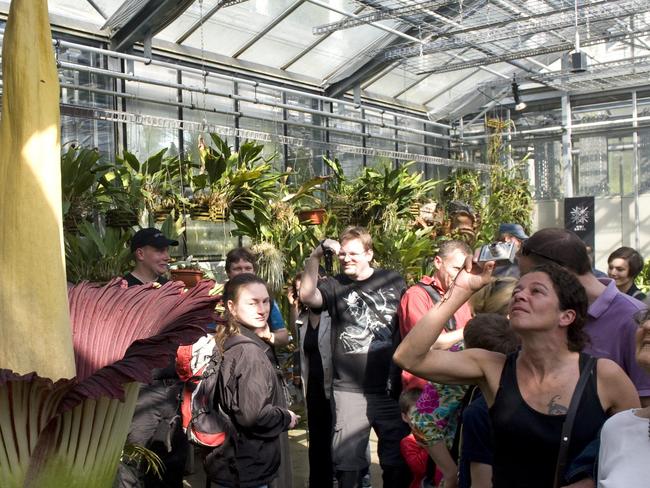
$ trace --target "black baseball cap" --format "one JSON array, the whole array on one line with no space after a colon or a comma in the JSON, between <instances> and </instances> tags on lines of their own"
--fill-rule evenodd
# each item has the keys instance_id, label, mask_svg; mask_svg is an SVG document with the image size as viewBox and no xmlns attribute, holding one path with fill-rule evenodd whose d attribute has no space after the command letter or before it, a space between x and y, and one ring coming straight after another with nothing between
<instances>
[{"instance_id":1,"label":"black baseball cap","mask_svg":"<svg viewBox=\"0 0 650 488\"><path fill-rule=\"evenodd\" d=\"M136 232L132 238L130 246L132 252L140 248L148 245L160 249L172 246L178 246L180 242L167 238L158 228L145 228Z\"/></svg>"}]
</instances>

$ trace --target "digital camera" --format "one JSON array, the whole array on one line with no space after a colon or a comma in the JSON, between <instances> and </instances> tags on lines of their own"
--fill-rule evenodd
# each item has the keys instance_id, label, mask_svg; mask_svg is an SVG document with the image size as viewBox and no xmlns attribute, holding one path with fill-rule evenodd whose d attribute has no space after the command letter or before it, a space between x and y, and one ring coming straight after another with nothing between
<instances>
[{"instance_id":1,"label":"digital camera","mask_svg":"<svg viewBox=\"0 0 650 488\"><path fill-rule=\"evenodd\" d=\"M514 242L492 242L494 243L487 244L481 247L477 261L482 262L495 261L497 265L508 262L510 263L514 263L516 252Z\"/></svg>"}]
</instances>

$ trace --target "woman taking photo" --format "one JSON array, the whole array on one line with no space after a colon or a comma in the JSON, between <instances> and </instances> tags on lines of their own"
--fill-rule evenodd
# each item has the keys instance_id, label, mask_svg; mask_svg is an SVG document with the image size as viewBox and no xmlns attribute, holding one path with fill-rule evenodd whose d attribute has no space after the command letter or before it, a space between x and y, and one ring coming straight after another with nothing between
<instances>
[{"instance_id":1,"label":"woman taking photo","mask_svg":"<svg viewBox=\"0 0 650 488\"><path fill-rule=\"evenodd\" d=\"M284 394L277 375L265 351L269 346L254 333L255 329L265 327L270 312L271 302L266 283L260 278L251 274L241 274L229 280L224 289L224 300L227 312L227 323L217 328L215 339L223 354L216 394L220 405L232 420L237 431L236 452L236 462L241 488L264 488L274 486L281 460L279 436L285 431L295 427L298 417L284 406ZM220 487L232 487L236 484L229 473L228 466L223 466L223 460L218 458L205 467L209 477ZM247 340L232 340L242 334ZM229 343L236 342L231 348Z\"/></svg>"},{"instance_id":2,"label":"woman taking photo","mask_svg":"<svg viewBox=\"0 0 650 488\"><path fill-rule=\"evenodd\" d=\"M581 373L589 362L589 356L580 353L587 337L582 330L587 310L587 298L584 289L573 275L555 265L540 266L521 277L513 292L509 312L511 326L521 339L521 351L508 355L476 348L457 352L431 349L449 317L478 290L489 282L494 263L486 263L482 271L471 273L472 263L468 260L440 304L427 313L404 339L395 354L395 362L413 374L437 382L453 384L478 384L488 404L494 435L494 451L493 478L495 487L540 488L566 486L565 469L598 435L598 431L608 416L623 410L640 406L635 387L617 364L607 359L599 359L586 379L569 440L566 462L557 466L563 427ZM583 479L569 486L593 486L593 479Z\"/></svg>"}]
</instances>

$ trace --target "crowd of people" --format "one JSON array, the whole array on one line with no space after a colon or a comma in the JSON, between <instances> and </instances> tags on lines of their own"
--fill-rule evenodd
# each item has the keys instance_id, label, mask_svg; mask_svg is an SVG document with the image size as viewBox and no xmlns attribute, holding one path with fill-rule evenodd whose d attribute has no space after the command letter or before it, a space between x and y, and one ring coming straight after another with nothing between
<instances>
[{"instance_id":1,"label":"crowd of people","mask_svg":"<svg viewBox=\"0 0 650 488\"><path fill-rule=\"evenodd\" d=\"M376 433L384 488L583 487L642 487L650 480L650 345L650 317L643 293L633 284L644 265L640 253L626 246L608 256L608 278L597 274L588 248L576 234L561 228L544 228L528 236L519 224L502 224L497 240L512 246L514 258L495 261L477 260L478 254L461 240L443 240L433 260L435 272L409 287L397 272L373 267L373 240L365 228L349 227L336 239L324 239L311 252L302 270L289 287L289 328L284 321L264 281L256 275L255 257L245 247L228 252L223 300L224 315L216 318L209 335L222 358L214 397L236 428L234 456L235 476L223 458L206 457L205 468L213 487L292 488L287 432L300 420L292 410L274 348L288 343L292 328L296 338L298 379L304 393L309 437L309 488L360 488L368 484L370 430ZM181 383L171 364L142 389L129 439L157 451L166 467L162 479L156 479L140 465L122 462L116 486L153 486L180 487L188 446L175 417ZM168 247L179 244L154 229L140 230L131 245L137 266L125 277L130 286L156 281L162 284L169 259ZM340 272L329 277L320 264L327 253L338 257Z\"/></svg>"}]
</instances>

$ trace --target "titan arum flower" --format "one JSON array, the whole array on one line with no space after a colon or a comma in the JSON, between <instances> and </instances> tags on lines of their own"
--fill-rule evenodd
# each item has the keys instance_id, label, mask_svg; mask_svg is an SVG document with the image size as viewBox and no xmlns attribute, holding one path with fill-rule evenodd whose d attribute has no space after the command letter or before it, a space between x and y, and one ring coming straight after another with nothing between
<instances>
[{"instance_id":1,"label":"titan arum flower","mask_svg":"<svg viewBox=\"0 0 650 488\"><path fill-rule=\"evenodd\" d=\"M61 219L59 83L53 52L46 0L13 0L11 5L4 35L2 59L3 79L2 117L0 127L0 333L0 487L77 488L111 487L137 398L138 382L149 382L151 368L166 365L179 344L189 344L205 333L203 328L218 297L208 295L208 281L186 292L180 283L127 288L119 278L104 286L83 283L67 292Z\"/></svg>"}]
</instances>

